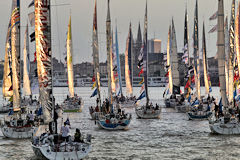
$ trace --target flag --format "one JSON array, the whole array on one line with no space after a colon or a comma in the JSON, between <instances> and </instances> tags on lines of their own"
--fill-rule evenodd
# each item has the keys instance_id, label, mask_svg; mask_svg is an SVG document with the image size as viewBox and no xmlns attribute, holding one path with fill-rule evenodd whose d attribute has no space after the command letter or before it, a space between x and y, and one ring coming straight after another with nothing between
<instances>
[{"instance_id":1,"label":"flag","mask_svg":"<svg viewBox=\"0 0 240 160\"><path fill-rule=\"evenodd\" d=\"M142 68L139 73L138 76L139 78L142 73L143 75L143 68Z\"/></svg>"},{"instance_id":2,"label":"flag","mask_svg":"<svg viewBox=\"0 0 240 160\"><path fill-rule=\"evenodd\" d=\"M96 81L95 81L92 87L93 90L96 86Z\"/></svg>"},{"instance_id":3,"label":"flag","mask_svg":"<svg viewBox=\"0 0 240 160\"><path fill-rule=\"evenodd\" d=\"M165 75L165 77L169 77L169 73L168 71Z\"/></svg>"},{"instance_id":4,"label":"flag","mask_svg":"<svg viewBox=\"0 0 240 160\"><path fill-rule=\"evenodd\" d=\"M197 99L190 105L192 106L199 105L199 100Z\"/></svg>"},{"instance_id":5,"label":"flag","mask_svg":"<svg viewBox=\"0 0 240 160\"><path fill-rule=\"evenodd\" d=\"M143 84L140 90L140 94L144 89L145 88L144 84Z\"/></svg>"},{"instance_id":6,"label":"flag","mask_svg":"<svg viewBox=\"0 0 240 160\"><path fill-rule=\"evenodd\" d=\"M189 79L186 84L185 87L185 89L189 88L190 84L190 79Z\"/></svg>"},{"instance_id":7,"label":"flag","mask_svg":"<svg viewBox=\"0 0 240 160\"><path fill-rule=\"evenodd\" d=\"M92 77L92 82L95 82L95 76Z\"/></svg>"},{"instance_id":8,"label":"flag","mask_svg":"<svg viewBox=\"0 0 240 160\"><path fill-rule=\"evenodd\" d=\"M140 84L144 83L144 78L138 83Z\"/></svg>"},{"instance_id":9,"label":"flag","mask_svg":"<svg viewBox=\"0 0 240 160\"><path fill-rule=\"evenodd\" d=\"M212 91L212 89L210 85L209 87L209 93L213 92Z\"/></svg>"},{"instance_id":10,"label":"flag","mask_svg":"<svg viewBox=\"0 0 240 160\"><path fill-rule=\"evenodd\" d=\"M13 109L11 109L8 115L10 116L11 114L12 116L14 112Z\"/></svg>"},{"instance_id":11,"label":"flag","mask_svg":"<svg viewBox=\"0 0 240 160\"><path fill-rule=\"evenodd\" d=\"M34 7L34 0L29 4L28 8L32 7L33 5Z\"/></svg>"},{"instance_id":12,"label":"flag","mask_svg":"<svg viewBox=\"0 0 240 160\"><path fill-rule=\"evenodd\" d=\"M11 99L10 97L9 102L13 102L13 96L11 96Z\"/></svg>"},{"instance_id":13,"label":"flag","mask_svg":"<svg viewBox=\"0 0 240 160\"><path fill-rule=\"evenodd\" d=\"M35 63L37 59L36 56L36 51L34 54L34 61Z\"/></svg>"},{"instance_id":14,"label":"flag","mask_svg":"<svg viewBox=\"0 0 240 160\"><path fill-rule=\"evenodd\" d=\"M13 87L12 84L8 91L12 91L13 89Z\"/></svg>"},{"instance_id":15,"label":"flag","mask_svg":"<svg viewBox=\"0 0 240 160\"><path fill-rule=\"evenodd\" d=\"M38 109L37 116L43 115L42 111L42 107L41 107Z\"/></svg>"},{"instance_id":16,"label":"flag","mask_svg":"<svg viewBox=\"0 0 240 160\"><path fill-rule=\"evenodd\" d=\"M144 98L146 96L145 91L143 91L140 96L136 99L135 103L140 100Z\"/></svg>"},{"instance_id":17,"label":"flag","mask_svg":"<svg viewBox=\"0 0 240 160\"><path fill-rule=\"evenodd\" d=\"M216 11L209 19L209 20L213 20L217 19L218 13L218 11Z\"/></svg>"},{"instance_id":18,"label":"flag","mask_svg":"<svg viewBox=\"0 0 240 160\"><path fill-rule=\"evenodd\" d=\"M234 99L237 95L237 92L235 88L233 95L234 95Z\"/></svg>"},{"instance_id":19,"label":"flag","mask_svg":"<svg viewBox=\"0 0 240 160\"><path fill-rule=\"evenodd\" d=\"M36 13L32 12L28 14L29 21L32 27L33 26L35 25L35 14Z\"/></svg>"},{"instance_id":20,"label":"flag","mask_svg":"<svg viewBox=\"0 0 240 160\"><path fill-rule=\"evenodd\" d=\"M190 103L191 99L191 94L188 98L188 102Z\"/></svg>"},{"instance_id":21,"label":"flag","mask_svg":"<svg viewBox=\"0 0 240 160\"><path fill-rule=\"evenodd\" d=\"M33 32L30 36L30 42L31 42L35 41L35 32Z\"/></svg>"},{"instance_id":22,"label":"flag","mask_svg":"<svg viewBox=\"0 0 240 160\"><path fill-rule=\"evenodd\" d=\"M90 97L91 98L97 95L97 88L96 88Z\"/></svg>"},{"instance_id":23,"label":"flag","mask_svg":"<svg viewBox=\"0 0 240 160\"><path fill-rule=\"evenodd\" d=\"M213 32L217 31L217 25L216 25L207 33L215 33Z\"/></svg>"}]
</instances>

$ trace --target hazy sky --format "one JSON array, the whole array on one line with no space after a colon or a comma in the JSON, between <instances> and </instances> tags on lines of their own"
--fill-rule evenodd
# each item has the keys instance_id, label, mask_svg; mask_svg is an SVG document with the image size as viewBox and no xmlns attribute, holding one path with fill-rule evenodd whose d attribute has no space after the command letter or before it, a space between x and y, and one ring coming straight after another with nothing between
<instances>
[{"instance_id":1,"label":"hazy sky","mask_svg":"<svg viewBox=\"0 0 240 160\"><path fill-rule=\"evenodd\" d=\"M92 50L91 46L92 38L92 24L93 18L94 0L52 0L52 23L53 55L59 59L64 59L63 52L65 52L66 35L70 12L71 12L72 18L74 63L89 61L92 61ZM148 0L148 34L148 38L156 38L162 40L162 51L166 51L166 46L168 30L172 17L174 18L178 45L178 51L182 51L183 45L183 38L184 16L185 8L187 5L189 17L189 28L190 48L192 45L193 21L194 16L195 0ZM142 32L146 0L111 0L110 4L111 10L112 27L115 29L117 20L120 54L125 51L126 40L128 32L129 22L131 21L133 29L133 36L136 37L138 25L140 21ZM217 22L217 20L209 21L209 17L217 11L217 4L218 0L198 0L199 8L199 27L200 47L201 49L202 25L204 19L207 33ZM99 45L100 47L100 61L106 61L106 37L105 32L107 8L107 0L97 0L98 18ZM7 26L9 21L11 9L11 0L0 0L0 59L3 59L4 55ZM21 0L21 26L22 44L24 35L27 17L27 14L33 11L33 7L29 9L27 7L32 0ZM216 33L207 34L207 48L208 56L215 56L216 52ZM231 2L233 0L225 0L225 15L230 16ZM31 57L33 58L33 44L31 47ZM54 6L60 4L66 4L68 5ZM30 28L31 33L34 28Z\"/></svg>"}]
</instances>

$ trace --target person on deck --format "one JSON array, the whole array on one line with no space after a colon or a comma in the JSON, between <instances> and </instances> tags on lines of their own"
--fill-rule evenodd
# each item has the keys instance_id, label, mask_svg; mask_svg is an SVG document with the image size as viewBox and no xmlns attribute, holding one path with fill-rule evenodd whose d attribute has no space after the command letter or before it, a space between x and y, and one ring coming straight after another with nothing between
<instances>
[{"instance_id":1,"label":"person on deck","mask_svg":"<svg viewBox=\"0 0 240 160\"><path fill-rule=\"evenodd\" d=\"M61 127L62 140L68 142L68 141L69 127L68 129L67 124L68 123L64 122L64 126Z\"/></svg>"},{"instance_id":2,"label":"person on deck","mask_svg":"<svg viewBox=\"0 0 240 160\"><path fill-rule=\"evenodd\" d=\"M78 142L83 143L85 142L83 141L81 133L79 129L77 127L76 130L74 137L74 142Z\"/></svg>"}]
</instances>

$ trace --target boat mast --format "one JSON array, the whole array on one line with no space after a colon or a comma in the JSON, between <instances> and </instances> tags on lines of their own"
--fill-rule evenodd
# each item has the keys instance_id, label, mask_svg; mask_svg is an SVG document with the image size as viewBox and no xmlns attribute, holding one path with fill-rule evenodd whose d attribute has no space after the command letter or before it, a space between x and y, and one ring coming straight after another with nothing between
<instances>
[{"instance_id":1,"label":"boat mast","mask_svg":"<svg viewBox=\"0 0 240 160\"><path fill-rule=\"evenodd\" d=\"M96 0L95 1L94 15L93 22L93 42L92 46L93 52L94 71L96 81L97 89L98 94L97 94L99 101L99 106L101 106L101 100L100 85L100 81L99 64L99 52L98 39L97 22L97 4Z\"/></svg>"},{"instance_id":2,"label":"boat mast","mask_svg":"<svg viewBox=\"0 0 240 160\"><path fill-rule=\"evenodd\" d=\"M172 68L171 63L171 55L170 57L171 51L171 34L172 36L171 28L171 24L169 27L168 37L167 46L167 64L168 74L169 80L168 78L169 83L168 81L169 85L169 90L172 95L173 93L173 82L172 75L172 71L171 66Z\"/></svg>"},{"instance_id":3,"label":"boat mast","mask_svg":"<svg viewBox=\"0 0 240 160\"><path fill-rule=\"evenodd\" d=\"M230 22L229 37L229 61L228 59L229 65L229 102L233 102L233 93L234 87L233 83L234 79L234 68L233 63L234 65L235 46L234 47L235 39L235 0L232 1L231 16Z\"/></svg>"},{"instance_id":4,"label":"boat mast","mask_svg":"<svg viewBox=\"0 0 240 160\"><path fill-rule=\"evenodd\" d=\"M198 29L198 0L196 0L195 14L194 17L194 30L193 34L194 44L194 54L193 52L194 58L194 65L195 73L194 71L195 75L195 83L197 96L198 100L201 100L200 83L200 68L199 57L200 59L199 54L199 46Z\"/></svg>"},{"instance_id":5,"label":"boat mast","mask_svg":"<svg viewBox=\"0 0 240 160\"><path fill-rule=\"evenodd\" d=\"M218 3L218 29L217 44L218 62L219 77L220 83L220 90L222 101L223 106L226 107L227 105L226 89L225 72L225 49L224 26L224 11L223 0L219 0Z\"/></svg>"},{"instance_id":6,"label":"boat mast","mask_svg":"<svg viewBox=\"0 0 240 160\"><path fill-rule=\"evenodd\" d=\"M113 101L112 92L112 62L111 64L112 60L112 47L110 46L112 46L111 42L112 44L111 35L111 24L110 13L109 0L108 1L108 9L107 13L106 28L106 35L107 43L106 41L107 51L107 62L108 78L108 96L110 104L111 107L112 105L112 99Z\"/></svg>"},{"instance_id":7,"label":"boat mast","mask_svg":"<svg viewBox=\"0 0 240 160\"><path fill-rule=\"evenodd\" d=\"M189 38L188 33L189 35L188 30L188 19L187 8L186 6L185 13L184 28L184 50L183 48L184 52L184 58L188 57L187 58L187 61L185 61L185 65L187 66L188 69L190 66L190 62L189 47ZM184 89L184 93L186 94L188 93L188 89L186 89L188 88ZM185 86L188 81L188 78L187 80L185 79L184 78L185 82ZM187 72L186 74L188 74Z\"/></svg>"},{"instance_id":8,"label":"boat mast","mask_svg":"<svg viewBox=\"0 0 240 160\"><path fill-rule=\"evenodd\" d=\"M144 80L145 91L146 99L146 106L150 105L149 104L148 86L148 48L147 50L148 46L147 42L148 40L148 26L147 11L147 0L146 3L145 15L144 22L144 31L143 46L143 64Z\"/></svg>"},{"instance_id":9,"label":"boat mast","mask_svg":"<svg viewBox=\"0 0 240 160\"><path fill-rule=\"evenodd\" d=\"M225 41L225 73L226 87L227 99L229 95L229 71L228 67L229 61L228 63L229 57L229 37L228 22L228 16L226 16L225 21L224 27Z\"/></svg>"}]
</instances>

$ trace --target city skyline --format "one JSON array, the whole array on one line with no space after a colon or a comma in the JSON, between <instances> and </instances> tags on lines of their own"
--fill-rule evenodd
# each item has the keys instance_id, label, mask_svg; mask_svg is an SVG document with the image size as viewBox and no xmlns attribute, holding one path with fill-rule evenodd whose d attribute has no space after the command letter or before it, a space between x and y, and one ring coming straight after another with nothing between
<instances>
[{"instance_id":1,"label":"city skyline","mask_svg":"<svg viewBox=\"0 0 240 160\"><path fill-rule=\"evenodd\" d=\"M91 46L92 38L92 24L93 18L94 0L87 1L85 0L52 0L52 32L53 56L64 61L64 56L68 21L71 12L72 19L74 64L87 61L92 62L92 50ZM148 0L148 39L155 38L162 40L162 52L166 51L167 34L169 25L173 16L175 23L178 46L178 52L181 52L183 47L183 28L185 8L187 5L188 11L189 27L190 53L192 56L192 47L193 19L196 0L174 0L168 1ZM110 0L112 27L115 31L116 23L118 27L118 32L120 53L124 53L125 49L129 23L131 21L133 29L133 35L136 39L139 21L143 32L143 20L146 1L144 0L123 0L119 1L115 0ZM206 33L218 22L216 20L212 21L208 20L210 16L214 14L217 10L217 0L198 0L199 10L199 35L200 49L201 51L202 24L204 18L206 26ZM106 37L105 33L107 8L107 0L97 0L98 18L99 45L100 53L100 61L102 62L106 61ZM6 35L8 22L9 22L11 7L11 1L1 1L0 4L1 7L0 14L5 16L0 17L1 23L0 28L0 59L4 59L5 43ZM21 53L23 50L23 40L27 18L27 14L33 11L33 7L29 8L27 7L32 0L21 1ZM216 33L207 34L207 46L208 58L216 55ZM225 15L230 16L231 1L225 1ZM31 42L30 48L31 60L33 60L34 46ZM30 28L30 33L33 33L33 28Z\"/></svg>"}]
</instances>

